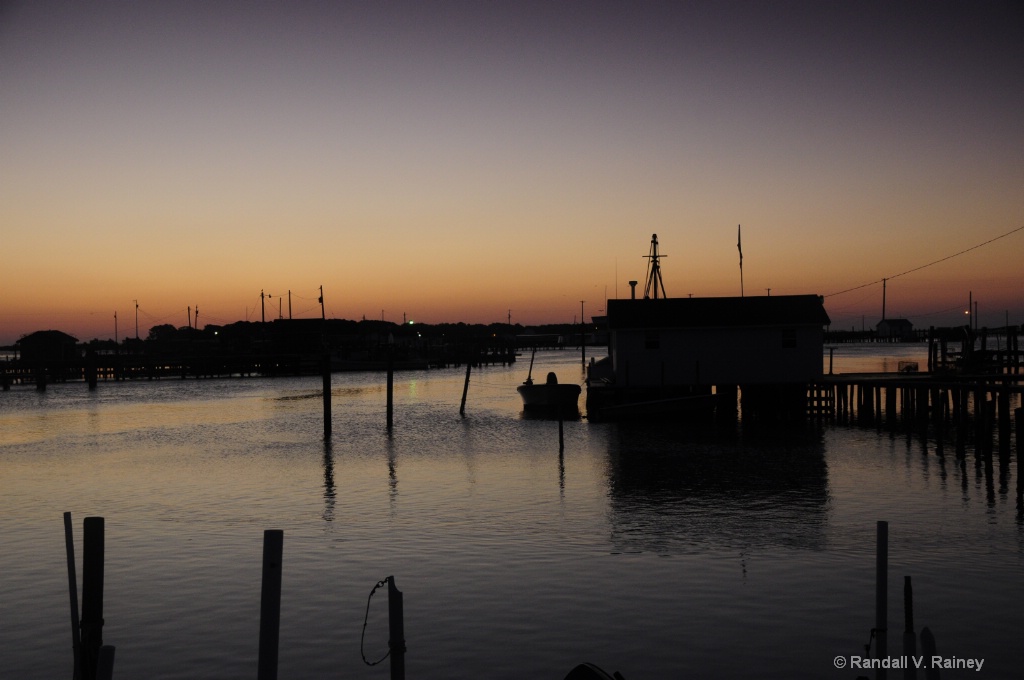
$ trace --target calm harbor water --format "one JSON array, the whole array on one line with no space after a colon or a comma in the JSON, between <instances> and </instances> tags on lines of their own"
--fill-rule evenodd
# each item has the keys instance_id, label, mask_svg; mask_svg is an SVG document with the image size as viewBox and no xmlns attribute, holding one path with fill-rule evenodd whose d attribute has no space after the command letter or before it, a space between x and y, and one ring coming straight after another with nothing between
<instances>
[{"instance_id":1,"label":"calm harbor water","mask_svg":"<svg viewBox=\"0 0 1024 680\"><path fill-rule=\"evenodd\" d=\"M1018 632L1024 629L1024 528L1015 508L1016 460L989 473L969 449L965 464L920 435L832 425L765 434L732 428L565 422L565 451L559 455L557 422L523 418L515 386L525 378L527 362L473 371L464 418L459 416L464 369L396 374L394 431L385 429L385 388L382 374L334 374L332 382L334 437L324 445L319 377L107 383L90 392L81 384L51 385L44 394L27 387L0 393L0 653L4 678L70 678L72 659L62 512L73 512L79 561L83 517L106 517L105 643L117 646L115 678L255 678L263 529L284 529L280 678L387 678L387 662L369 668L360 655L360 636L370 588L390 574L404 593L408 678L560 678L585 659L628 678L850 678L872 672L835 668L835 658L863 655L874 620L875 522L890 521L890 654L901 653L903 575L913 576L916 627L930 626L944 657L984 659L983 671L943 671L943 677L1017 677L1024 662ZM899 359L926 359L924 346L838 346L833 371L894 370ZM364 655L374 661L387 650L386 591L379 591L370 607ZM570 351L538 353L535 376L554 369L562 382L580 379L580 354Z\"/></svg>"}]
</instances>

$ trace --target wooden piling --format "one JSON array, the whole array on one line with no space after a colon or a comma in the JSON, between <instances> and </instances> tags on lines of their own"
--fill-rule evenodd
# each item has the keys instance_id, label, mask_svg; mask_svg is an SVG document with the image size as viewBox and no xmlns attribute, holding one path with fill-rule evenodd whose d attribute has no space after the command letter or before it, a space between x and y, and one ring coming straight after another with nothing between
<instances>
[{"instance_id":1,"label":"wooden piling","mask_svg":"<svg viewBox=\"0 0 1024 680\"><path fill-rule=\"evenodd\" d=\"M386 398L386 428L390 431L393 425L393 400L394 366L394 357L393 340L389 338L389 342L387 354Z\"/></svg>"},{"instance_id":2,"label":"wooden piling","mask_svg":"<svg viewBox=\"0 0 1024 680\"><path fill-rule=\"evenodd\" d=\"M1008 454L1010 447L1010 432L1011 428L1010 407L1010 393L1007 385L1003 384L997 392L996 398L997 402L999 449L1001 455Z\"/></svg>"},{"instance_id":3,"label":"wooden piling","mask_svg":"<svg viewBox=\"0 0 1024 680\"><path fill-rule=\"evenodd\" d=\"M885 417L887 424L890 428L894 427L896 420L896 399L898 387L893 386L887 386L885 394Z\"/></svg>"},{"instance_id":4,"label":"wooden piling","mask_svg":"<svg viewBox=\"0 0 1024 680\"><path fill-rule=\"evenodd\" d=\"M325 351L322 362L322 378L323 424L324 440L330 440L332 433L332 406L331 383L331 371L330 354Z\"/></svg>"},{"instance_id":5,"label":"wooden piling","mask_svg":"<svg viewBox=\"0 0 1024 680\"><path fill-rule=\"evenodd\" d=\"M83 554L83 564L80 659L82 667L81 679L86 680L95 680L100 650L102 646L104 570L104 549L105 533L103 517L86 517L84 521Z\"/></svg>"},{"instance_id":6,"label":"wooden piling","mask_svg":"<svg viewBox=\"0 0 1024 680\"><path fill-rule=\"evenodd\" d=\"M460 411L460 416L465 416L465 408L470 378L472 361L467 361L465 381L461 400Z\"/></svg>"},{"instance_id":7,"label":"wooden piling","mask_svg":"<svg viewBox=\"0 0 1024 680\"><path fill-rule=\"evenodd\" d=\"M913 610L913 596L911 578L910 576L904 576L904 608L905 628L903 636L903 655L909 658L916 655L916 635L914 631ZM904 669L904 680L916 680L916 675L915 664L909 662Z\"/></svg>"},{"instance_id":8,"label":"wooden piling","mask_svg":"<svg viewBox=\"0 0 1024 680\"><path fill-rule=\"evenodd\" d=\"M1016 444L1016 506L1019 513L1024 513L1024 479L1022 479L1022 472L1021 459L1024 454L1024 437L1022 437L1022 416L1024 416L1024 408L1018 406L1015 410Z\"/></svg>"},{"instance_id":9,"label":"wooden piling","mask_svg":"<svg viewBox=\"0 0 1024 680\"><path fill-rule=\"evenodd\" d=\"M887 572L888 550L888 521L878 521L876 537L876 616L875 627L877 658L882 659L887 658ZM876 672L876 680L885 680L887 676L885 668L878 668Z\"/></svg>"},{"instance_id":10,"label":"wooden piling","mask_svg":"<svg viewBox=\"0 0 1024 680\"><path fill-rule=\"evenodd\" d=\"M258 680L277 680L278 656L283 545L283 530L265 530L264 534L263 561L258 667Z\"/></svg>"},{"instance_id":11,"label":"wooden piling","mask_svg":"<svg viewBox=\"0 0 1024 680\"><path fill-rule=\"evenodd\" d=\"M927 626L922 628L921 637L921 650L926 659L930 659L937 654L935 637ZM925 663L925 676L927 680L939 680L940 676L939 669L934 667L931 663Z\"/></svg>"},{"instance_id":12,"label":"wooden piling","mask_svg":"<svg viewBox=\"0 0 1024 680\"><path fill-rule=\"evenodd\" d=\"M74 663L73 680L81 680L81 655L80 626L74 544L71 513L66 511L63 515L65 532L68 575L69 585L73 656Z\"/></svg>"},{"instance_id":13,"label":"wooden piling","mask_svg":"<svg viewBox=\"0 0 1024 680\"><path fill-rule=\"evenodd\" d=\"M389 619L389 639L388 644L390 652L390 674L391 680L405 680L405 659L406 647L404 635L404 606L403 593L396 588L394 576L388 576Z\"/></svg>"},{"instance_id":14,"label":"wooden piling","mask_svg":"<svg viewBox=\"0 0 1024 680\"><path fill-rule=\"evenodd\" d=\"M96 680L112 680L115 654L115 647L110 645L102 645L99 651L97 662L96 675Z\"/></svg>"}]
</instances>

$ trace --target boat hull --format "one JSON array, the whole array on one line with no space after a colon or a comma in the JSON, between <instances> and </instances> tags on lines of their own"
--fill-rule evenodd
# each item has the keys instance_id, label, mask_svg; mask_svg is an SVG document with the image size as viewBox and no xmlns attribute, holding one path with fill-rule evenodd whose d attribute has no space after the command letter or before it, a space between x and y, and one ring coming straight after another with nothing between
<instances>
[{"instance_id":1,"label":"boat hull","mask_svg":"<svg viewBox=\"0 0 1024 680\"><path fill-rule=\"evenodd\" d=\"M579 410L578 401L582 390L580 386L575 384L545 384L526 384L518 386L517 390L522 398L524 410L529 412L568 415L578 414Z\"/></svg>"}]
</instances>

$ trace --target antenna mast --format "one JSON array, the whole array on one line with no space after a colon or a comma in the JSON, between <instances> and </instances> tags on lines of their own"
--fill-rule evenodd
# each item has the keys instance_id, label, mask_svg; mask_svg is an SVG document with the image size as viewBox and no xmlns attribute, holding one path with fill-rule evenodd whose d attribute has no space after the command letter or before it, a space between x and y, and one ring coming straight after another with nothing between
<instances>
[{"instance_id":1,"label":"antenna mast","mask_svg":"<svg viewBox=\"0 0 1024 680\"><path fill-rule=\"evenodd\" d=\"M660 266L660 258L665 256L658 253L658 245L657 234L652 234L650 255L646 256L649 260L646 286L644 293L644 299L658 299L658 292L660 288L662 298L667 298L662 280Z\"/></svg>"}]
</instances>

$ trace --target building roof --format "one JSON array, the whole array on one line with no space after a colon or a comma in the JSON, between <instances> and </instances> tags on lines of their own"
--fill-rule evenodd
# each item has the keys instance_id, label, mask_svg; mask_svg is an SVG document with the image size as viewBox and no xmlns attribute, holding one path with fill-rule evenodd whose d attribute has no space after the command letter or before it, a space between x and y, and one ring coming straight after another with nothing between
<instances>
[{"instance_id":1,"label":"building roof","mask_svg":"<svg viewBox=\"0 0 1024 680\"><path fill-rule=\"evenodd\" d=\"M792 295L784 296L726 297L647 299L610 299L607 305L609 329L672 328L751 327L805 325L824 326L831 323L823 305L823 298L816 295Z\"/></svg>"},{"instance_id":2,"label":"building roof","mask_svg":"<svg viewBox=\"0 0 1024 680\"><path fill-rule=\"evenodd\" d=\"M891 327L899 327L910 328L913 326L912 322L904 318L889 318L880 320L876 325L876 327L881 327L884 325Z\"/></svg>"},{"instance_id":3,"label":"building roof","mask_svg":"<svg viewBox=\"0 0 1024 680\"><path fill-rule=\"evenodd\" d=\"M54 345L55 344L75 344L78 342L77 338L58 330L40 330L21 337L15 344L20 346L44 344Z\"/></svg>"}]
</instances>

